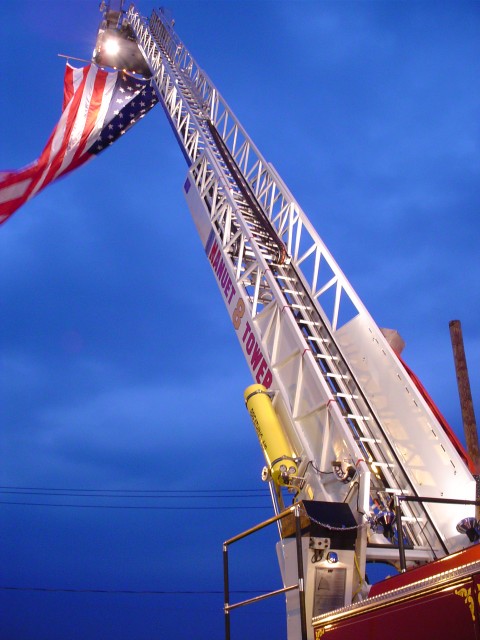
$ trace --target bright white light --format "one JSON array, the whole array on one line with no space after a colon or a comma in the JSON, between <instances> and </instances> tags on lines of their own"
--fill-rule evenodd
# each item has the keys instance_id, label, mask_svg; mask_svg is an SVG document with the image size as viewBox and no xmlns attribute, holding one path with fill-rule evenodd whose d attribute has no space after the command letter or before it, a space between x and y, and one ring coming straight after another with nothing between
<instances>
[{"instance_id":1,"label":"bright white light","mask_svg":"<svg viewBox=\"0 0 480 640\"><path fill-rule=\"evenodd\" d=\"M118 40L111 38L106 40L105 41L103 47L106 54L114 56L119 53L120 47L118 41Z\"/></svg>"}]
</instances>

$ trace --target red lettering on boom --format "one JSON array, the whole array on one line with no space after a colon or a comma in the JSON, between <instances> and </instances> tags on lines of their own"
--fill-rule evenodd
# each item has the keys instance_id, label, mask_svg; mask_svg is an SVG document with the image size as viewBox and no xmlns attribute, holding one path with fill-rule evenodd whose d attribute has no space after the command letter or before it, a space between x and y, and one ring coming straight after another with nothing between
<instances>
[{"instance_id":1,"label":"red lettering on boom","mask_svg":"<svg viewBox=\"0 0 480 640\"><path fill-rule=\"evenodd\" d=\"M267 368L267 363L266 361L263 357L257 373L256 378L256 382L260 384L264 374L265 369Z\"/></svg>"},{"instance_id":2,"label":"red lettering on boom","mask_svg":"<svg viewBox=\"0 0 480 640\"><path fill-rule=\"evenodd\" d=\"M217 276L220 283L221 285L221 281L226 270L225 264L223 260L221 260L217 268L216 269Z\"/></svg>"},{"instance_id":3,"label":"red lettering on boom","mask_svg":"<svg viewBox=\"0 0 480 640\"><path fill-rule=\"evenodd\" d=\"M220 264L221 259L221 255L220 251L218 251L215 257L215 263L214 261L213 267L216 273L218 274L219 262Z\"/></svg>"},{"instance_id":4,"label":"red lettering on boom","mask_svg":"<svg viewBox=\"0 0 480 640\"><path fill-rule=\"evenodd\" d=\"M257 343L255 344L252 355L251 360L252 367L254 371L257 367L262 359L263 358L261 350Z\"/></svg>"},{"instance_id":5,"label":"red lettering on boom","mask_svg":"<svg viewBox=\"0 0 480 640\"><path fill-rule=\"evenodd\" d=\"M230 277L226 268L225 269L223 276L221 280L221 285L224 291L228 282L230 281Z\"/></svg>"},{"instance_id":6,"label":"red lettering on boom","mask_svg":"<svg viewBox=\"0 0 480 640\"><path fill-rule=\"evenodd\" d=\"M209 259L212 264L213 265L216 255L218 251L218 246L216 243L212 245L209 256Z\"/></svg>"},{"instance_id":7,"label":"red lettering on boom","mask_svg":"<svg viewBox=\"0 0 480 640\"><path fill-rule=\"evenodd\" d=\"M228 301L229 306L231 304L232 300L236 293L232 280L230 276L225 262L222 258L222 253L216 241L212 246L209 253L209 257L212 267L216 274L220 287L223 291L225 297Z\"/></svg>"},{"instance_id":8,"label":"red lettering on boom","mask_svg":"<svg viewBox=\"0 0 480 640\"><path fill-rule=\"evenodd\" d=\"M249 356L251 354L253 349L254 345L256 346L256 341L254 336L251 332L247 340L246 346L246 350Z\"/></svg>"},{"instance_id":9,"label":"red lettering on boom","mask_svg":"<svg viewBox=\"0 0 480 640\"><path fill-rule=\"evenodd\" d=\"M262 382L263 386L267 389L271 386L272 380L272 374L270 370L267 370Z\"/></svg>"},{"instance_id":10,"label":"red lettering on boom","mask_svg":"<svg viewBox=\"0 0 480 640\"><path fill-rule=\"evenodd\" d=\"M242 340L244 343L246 338L247 337L251 330L251 328L247 320L245 330Z\"/></svg>"},{"instance_id":11,"label":"red lettering on boom","mask_svg":"<svg viewBox=\"0 0 480 640\"><path fill-rule=\"evenodd\" d=\"M250 357L250 361L253 371L257 370L255 379L257 383L261 384L268 389L272 383L273 377L267 362L263 356L260 345L258 344L248 321L246 321L242 341L245 345L245 350ZM215 242L212 246L208 257L217 276L219 284L229 305L236 293L236 292L221 253L219 246Z\"/></svg>"},{"instance_id":12,"label":"red lettering on boom","mask_svg":"<svg viewBox=\"0 0 480 640\"><path fill-rule=\"evenodd\" d=\"M233 297L236 293L236 291L232 284L232 288L228 301L230 305L231 302ZM227 290L226 288L225 295L227 295ZM230 282L231 284L231 281Z\"/></svg>"}]
</instances>

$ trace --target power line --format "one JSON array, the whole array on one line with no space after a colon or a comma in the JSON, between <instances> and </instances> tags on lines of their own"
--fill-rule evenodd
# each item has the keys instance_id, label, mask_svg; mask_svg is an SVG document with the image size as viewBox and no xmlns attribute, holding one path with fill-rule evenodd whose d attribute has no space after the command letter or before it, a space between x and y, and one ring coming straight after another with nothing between
<instances>
[{"instance_id":1,"label":"power line","mask_svg":"<svg viewBox=\"0 0 480 640\"><path fill-rule=\"evenodd\" d=\"M80 489L44 487L30 487L11 485L2 485L0 489L0 494L7 495L20 495L32 497L39 496L47 496L52 498L61 497L88 498L96 500L106 498L127 500L127 504L88 504L41 502L9 500L0 501L0 504L7 505L78 508L113 509L173 510L215 510L266 509L270 507L270 502L264 506L255 505L241 506L233 504L227 506L205 505L205 501L222 500L254 499L268 497L268 492L264 489L101 489L97 488L89 489ZM195 503L181 506L151 505L131 505L130 501L139 499L172 501L170 500L182 501L189 499ZM198 501L203 501L205 506L198 505Z\"/></svg>"},{"instance_id":2,"label":"power line","mask_svg":"<svg viewBox=\"0 0 480 640\"><path fill-rule=\"evenodd\" d=\"M84 492L110 492L115 493L119 492L124 493L172 493L177 494L188 493L192 494L199 493L241 493L246 492L250 493L259 492L268 494L268 490L255 488L251 489L192 489L120 489L96 488L84 489L72 488L32 487L12 486L8 485L2 486L0 484L0 489L5 490L59 491Z\"/></svg>"},{"instance_id":3,"label":"power line","mask_svg":"<svg viewBox=\"0 0 480 640\"><path fill-rule=\"evenodd\" d=\"M7 505L37 506L48 507L61 507L82 508L105 509L155 510L180 510L184 511L195 510L219 510L268 509L272 505L258 506L189 506L177 506L127 505L100 505L78 504L67 504L51 503L29 502L4 501L0 501L0 504Z\"/></svg>"},{"instance_id":4,"label":"power line","mask_svg":"<svg viewBox=\"0 0 480 640\"><path fill-rule=\"evenodd\" d=\"M101 497L116 498L124 498L133 499L137 498L156 499L173 499L177 500L186 499L217 499L262 498L269 495L268 493L256 494L247 493L239 495L234 495L222 493L216 494L210 493L186 494L182 493L181 495L172 494L162 495L163 494L155 495L151 493L96 493L89 493L87 489L82 493L65 490L35 490L31 491L23 490L8 490L0 489L0 494L30 495L80 497L90 497L97 498Z\"/></svg>"},{"instance_id":5,"label":"power line","mask_svg":"<svg viewBox=\"0 0 480 640\"><path fill-rule=\"evenodd\" d=\"M34 592L61 593L84 593L107 594L147 595L197 595L201 594L212 595L224 595L224 590L145 590L123 589L108 589L76 588L40 587L27 587L5 586L0 586L0 590L7 591ZM254 594L267 593L270 591L264 590L230 590L229 593L242 594Z\"/></svg>"}]
</instances>

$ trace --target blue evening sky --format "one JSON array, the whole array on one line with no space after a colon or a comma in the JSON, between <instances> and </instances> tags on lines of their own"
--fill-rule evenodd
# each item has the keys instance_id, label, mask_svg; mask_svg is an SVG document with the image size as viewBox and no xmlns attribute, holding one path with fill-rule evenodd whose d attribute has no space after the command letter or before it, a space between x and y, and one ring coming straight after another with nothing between
<instances>
[{"instance_id":1,"label":"blue evening sky","mask_svg":"<svg viewBox=\"0 0 480 640\"><path fill-rule=\"evenodd\" d=\"M10 640L131 639L210 640L223 637L221 542L272 514L260 476L263 458L242 400L250 376L181 192L187 167L160 106L108 151L38 195L0 228L1 520L0 637ZM480 220L480 2L430 2L170 0L178 34L214 82L267 159L273 163L306 212L380 327L397 328L407 343L404 356L463 440L448 324L454 318L462 320L473 394L480 416ZM0 169L17 169L37 158L60 115L64 62L57 54L90 57L100 19L97 0L3 0L0 9ZM232 590L245 591L280 587L272 530L253 547L239 549L232 571ZM233 637L285 637L282 599L231 614ZM145 16L158 4L151 0L139 0L138 7Z\"/></svg>"}]
</instances>

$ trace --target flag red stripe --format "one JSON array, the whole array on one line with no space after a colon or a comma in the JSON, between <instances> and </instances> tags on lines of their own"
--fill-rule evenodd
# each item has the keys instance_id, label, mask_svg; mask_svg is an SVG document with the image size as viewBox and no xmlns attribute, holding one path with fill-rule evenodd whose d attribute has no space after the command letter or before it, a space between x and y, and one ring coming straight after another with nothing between
<instances>
[{"instance_id":1,"label":"flag red stripe","mask_svg":"<svg viewBox=\"0 0 480 640\"><path fill-rule=\"evenodd\" d=\"M73 96L74 90L74 69L68 63L65 70L64 83L64 92L62 108L62 113L67 108L68 104Z\"/></svg>"},{"instance_id":2,"label":"flag red stripe","mask_svg":"<svg viewBox=\"0 0 480 640\"><path fill-rule=\"evenodd\" d=\"M96 125L99 114L108 74L104 71L98 68L95 80L94 88L91 96L87 115L80 142L72 159L68 169L69 171L81 165L88 158L84 156L85 148L90 135Z\"/></svg>"},{"instance_id":3,"label":"flag red stripe","mask_svg":"<svg viewBox=\"0 0 480 640\"><path fill-rule=\"evenodd\" d=\"M55 132L51 136L48 144L41 156L40 161L42 169L37 180L29 192L29 197L49 184L55 178L57 173L61 166L71 138L72 130L78 115L79 106L82 99L90 67L85 67L83 71L83 78L68 107L67 117L60 147L56 151L57 141L55 138ZM36 186L42 181L38 189ZM46 175L43 174L47 170Z\"/></svg>"}]
</instances>

